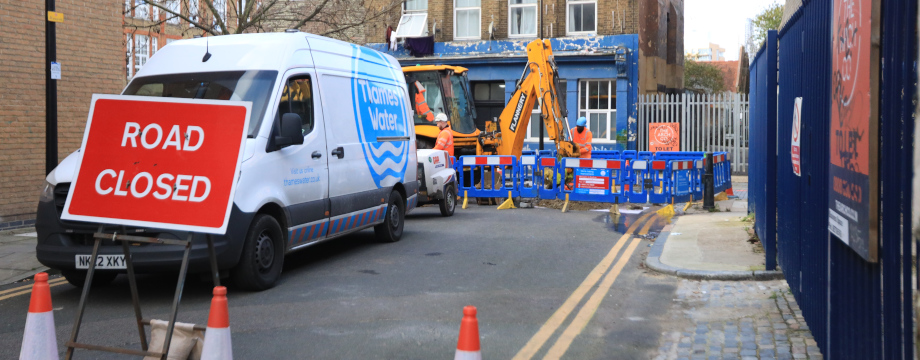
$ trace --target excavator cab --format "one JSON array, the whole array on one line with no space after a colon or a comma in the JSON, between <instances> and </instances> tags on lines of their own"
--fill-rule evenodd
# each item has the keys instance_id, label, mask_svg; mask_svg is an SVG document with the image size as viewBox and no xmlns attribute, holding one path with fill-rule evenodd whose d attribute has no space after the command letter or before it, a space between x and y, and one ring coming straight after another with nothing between
<instances>
[{"instance_id":1,"label":"excavator cab","mask_svg":"<svg viewBox=\"0 0 920 360\"><path fill-rule=\"evenodd\" d=\"M432 119L439 113L443 113L447 115L454 138L455 155L476 155L476 140L479 135L479 131L475 124L476 115L475 108L472 102L466 68L456 66L436 65L426 65L424 66L412 66L403 68L404 73L409 90L409 96L414 115L414 120L418 149L433 148L440 131Z\"/></svg>"}]
</instances>

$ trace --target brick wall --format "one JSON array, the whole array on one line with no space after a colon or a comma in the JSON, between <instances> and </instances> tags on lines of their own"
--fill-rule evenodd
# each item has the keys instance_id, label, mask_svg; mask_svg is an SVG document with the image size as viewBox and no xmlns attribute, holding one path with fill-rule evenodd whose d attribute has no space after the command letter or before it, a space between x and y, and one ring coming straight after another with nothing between
<instances>
[{"instance_id":1,"label":"brick wall","mask_svg":"<svg viewBox=\"0 0 920 360\"><path fill-rule=\"evenodd\" d=\"M637 34L639 30L638 3L645 0L597 0L597 35ZM509 39L509 6L507 0L481 0L481 40L489 40L489 25L494 22L494 39ZM538 19L543 22L538 24L537 35L542 34L544 38L566 37L566 0L543 0L542 5L538 5ZM429 0L428 19L428 31L436 20L438 32L434 41L443 42L454 40L454 0L439 1ZM396 8L386 16L368 26L367 42L372 43L384 42L384 33L387 25L397 28L401 9ZM365 2L369 10L379 10L392 0L369 0Z\"/></svg>"},{"instance_id":2,"label":"brick wall","mask_svg":"<svg viewBox=\"0 0 920 360\"><path fill-rule=\"evenodd\" d=\"M44 183L45 169L45 23L44 2L36 0L0 0L0 36L0 73L4 84L0 90L0 157L0 228L17 226L34 218L38 197ZM123 1L58 0L56 10L65 14L65 22L57 24L57 61L62 64L62 80L58 80L58 159L61 160L80 146L92 93L118 93L124 84L124 61L121 13Z\"/></svg>"}]
</instances>

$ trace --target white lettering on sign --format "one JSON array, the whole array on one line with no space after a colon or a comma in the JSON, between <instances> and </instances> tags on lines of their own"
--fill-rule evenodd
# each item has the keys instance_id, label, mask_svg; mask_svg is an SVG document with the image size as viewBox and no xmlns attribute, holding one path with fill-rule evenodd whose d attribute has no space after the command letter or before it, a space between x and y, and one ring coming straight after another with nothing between
<instances>
[{"instance_id":1,"label":"white lettering on sign","mask_svg":"<svg viewBox=\"0 0 920 360\"><path fill-rule=\"evenodd\" d=\"M141 132L140 124L133 122L126 122L121 145L125 148L130 140L130 147L137 147L137 137L140 137L141 146L146 149L153 149L158 147L163 139L163 130L161 126L155 123L148 124ZM199 126L189 125L184 133L184 143L180 138L181 130L179 125L173 125L168 133L161 149L166 149L173 146L176 150L189 151L196 151L202 146L205 136L203 129ZM148 142L152 135L151 133L156 133L155 138L153 142ZM195 144L191 144L193 137L193 133L197 135Z\"/></svg>"},{"instance_id":2,"label":"white lettering on sign","mask_svg":"<svg viewBox=\"0 0 920 360\"><path fill-rule=\"evenodd\" d=\"M156 177L156 186L158 190L152 193L153 197L159 200L170 199L174 201L203 202L211 192L211 182L206 176L184 175L175 175L164 173ZM135 174L129 184L122 185L125 171L123 170L117 172L112 169L105 169L97 177L95 183L95 190L100 195L126 196L129 192L134 198L143 198L149 195L153 189L154 185L153 175L147 172L142 172ZM115 186L111 185L112 180L115 180Z\"/></svg>"}]
</instances>

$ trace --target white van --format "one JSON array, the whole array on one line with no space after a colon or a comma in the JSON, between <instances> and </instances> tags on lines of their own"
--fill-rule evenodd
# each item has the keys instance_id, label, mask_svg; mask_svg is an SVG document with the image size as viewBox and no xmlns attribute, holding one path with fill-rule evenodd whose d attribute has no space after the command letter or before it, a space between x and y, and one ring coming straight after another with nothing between
<instances>
[{"instance_id":1,"label":"white van","mask_svg":"<svg viewBox=\"0 0 920 360\"><path fill-rule=\"evenodd\" d=\"M360 46L300 32L234 35L176 41L158 51L128 84L122 95L252 101L252 112L238 186L226 235L214 237L219 269L228 271L239 287L254 290L269 289L279 278L285 253L373 226L380 241L397 242L402 234L405 214L416 206L418 188L415 137L405 81L399 63L391 56ZM80 155L75 151L47 176L47 183L40 200L36 224L38 234L37 257L42 264L61 271L72 284L84 286L86 255L91 253L96 224L59 219ZM134 268L139 272L169 272L178 270L183 253L181 246L141 245L132 248ZM109 282L125 268L116 258L123 254L121 246L105 241L99 252L117 260L100 264L93 280L96 284ZM210 271L204 235L194 237L189 272ZM165 238L186 238L186 234L171 230L129 227L127 233ZM122 231L120 226L112 226L110 231Z\"/></svg>"}]
</instances>

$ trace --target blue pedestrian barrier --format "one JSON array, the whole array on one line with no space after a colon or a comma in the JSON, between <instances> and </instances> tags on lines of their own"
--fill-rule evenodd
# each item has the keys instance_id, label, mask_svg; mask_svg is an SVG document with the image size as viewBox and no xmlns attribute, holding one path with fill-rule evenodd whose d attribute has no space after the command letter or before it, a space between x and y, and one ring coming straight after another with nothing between
<instances>
[{"instance_id":1,"label":"blue pedestrian barrier","mask_svg":"<svg viewBox=\"0 0 920 360\"><path fill-rule=\"evenodd\" d=\"M621 158L621 152L618 150L594 150L591 154L591 159L613 159L617 160Z\"/></svg>"},{"instance_id":2,"label":"blue pedestrian barrier","mask_svg":"<svg viewBox=\"0 0 920 360\"><path fill-rule=\"evenodd\" d=\"M646 182L650 182L651 187L647 187L648 197L648 203L661 204L669 203L671 198L670 180L666 175L668 162L663 160L651 160L651 167L646 173Z\"/></svg>"},{"instance_id":3,"label":"blue pedestrian barrier","mask_svg":"<svg viewBox=\"0 0 920 360\"><path fill-rule=\"evenodd\" d=\"M561 162L551 155L552 151L542 151L539 156L535 151L517 158L510 156L461 156L458 162L451 158L452 165L458 172L460 193L472 197L497 197L518 196L523 198L562 199L567 195L570 200L613 203L645 203L664 204L702 199L703 186L702 181L705 158L701 152L661 152L657 153L629 151L605 151L596 153L600 158L583 159L579 158L564 158ZM731 173L730 158L727 153L722 152L713 154L713 182L715 194L731 189Z\"/></svg>"},{"instance_id":4,"label":"blue pedestrian barrier","mask_svg":"<svg viewBox=\"0 0 920 360\"><path fill-rule=\"evenodd\" d=\"M541 185L538 189L538 194L540 198L549 200L558 198L565 179L565 174L560 173L556 158L551 156L547 157L539 157L537 160L537 166L538 172L542 177Z\"/></svg>"},{"instance_id":5,"label":"blue pedestrian barrier","mask_svg":"<svg viewBox=\"0 0 920 360\"><path fill-rule=\"evenodd\" d=\"M629 203L648 203L648 192L646 188L645 181L648 177L648 160L634 160L632 161L627 161L628 178L626 179L627 185L626 197Z\"/></svg>"},{"instance_id":6,"label":"blue pedestrian barrier","mask_svg":"<svg viewBox=\"0 0 920 360\"><path fill-rule=\"evenodd\" d=\"M465 194L469 197L501 197L514 196L519 196L520 169L517 158L513 156L461 156L462 170L460 174L460 193Z\"/></svg>"},{"instance_id":7,"label":"blue pedestrian barrier","mask_svg":"<svg viewBox=\"0 0 920 360\"><path fill-rule=\"evenodd\" d=\"M694 198L694 187L696 181L693 174L697 172L694 160L671 160L668 175L671 186L671 195L673 202L689 202ZM697 200L702 197L695 197Z\"/></svg>"},{"instance_id":8,"label":"blue pedestrian barrier","mask_svg":"<svg viewBox=\"0 0 920 360\"><path fill-rule=\"evenodd\" d=\"M520 196L523 198L535 198L539 196L539 189L542 185L544 181L542 174L537 165L537 155L522 155L520 163Z\"/></svg>"},{"instance_id":9,"label":"blue pedestrian barrier","mask_svg":"<svg viewBox=\"0 0 920 360\"><path fill-rule=\"evenodd\" d=\"M578 201L616 203L621 201L623 185L623 173L626 169L624 160L564 158L563 167L566 174L571 170L573 177L572 187L566 186L562 189L563 194L568 194L569 200Z\"/></svg>"}]
</instances>

